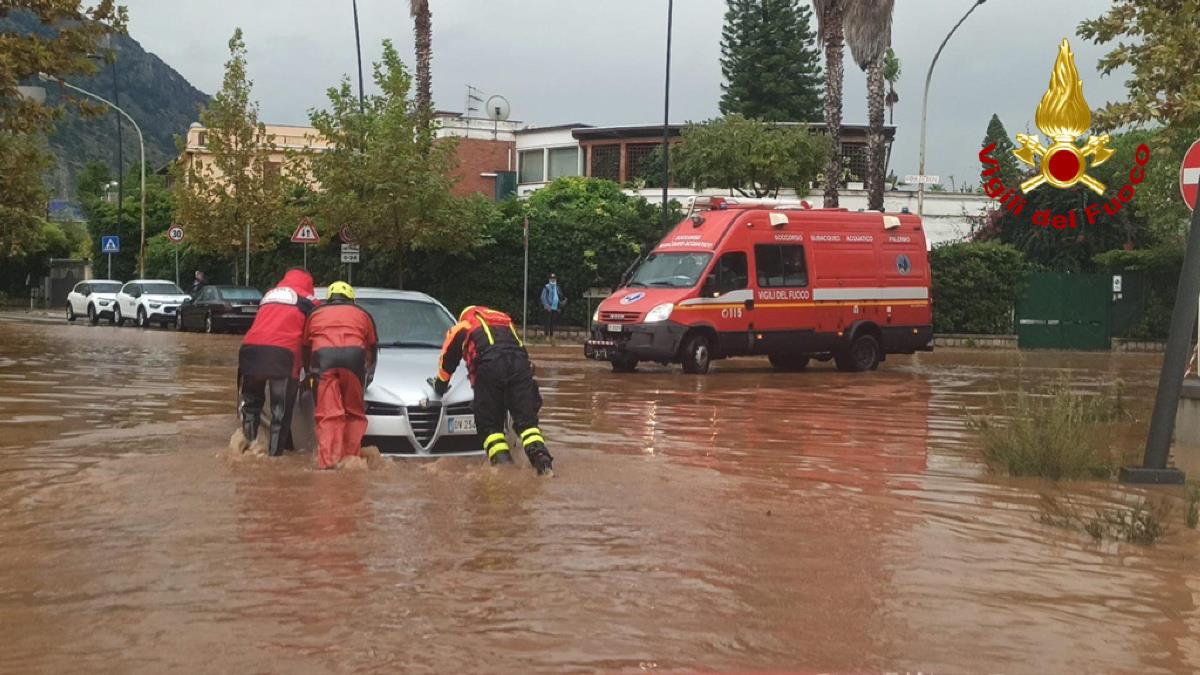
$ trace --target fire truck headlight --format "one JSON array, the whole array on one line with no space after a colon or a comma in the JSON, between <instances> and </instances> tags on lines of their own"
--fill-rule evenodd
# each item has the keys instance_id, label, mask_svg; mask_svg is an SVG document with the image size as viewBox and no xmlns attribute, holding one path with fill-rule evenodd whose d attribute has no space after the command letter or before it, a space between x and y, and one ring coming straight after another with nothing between
<instances>
[{"instance_id":1,"label":"fire truck headlight","mask_svg":"<svg viewBox=\"0 0 1200 675\"><path fill-rule=\"evenodd\" d=\"M600 310L598 306L593 315L592 320L593 323L598 323L600 319Z\"/></svg>"},{"instance_id":2,"label":"fire truck headlight","mask_svg":"<svg viewBox=\"0 0 1200 675\"><path fill-rule=\"evenodd\" d=\"M670 316L674 307L674 303L665 303L657 306L648 312L644 320L645 323L652 323L666 321Z\"/></svg>"}]
</instances>

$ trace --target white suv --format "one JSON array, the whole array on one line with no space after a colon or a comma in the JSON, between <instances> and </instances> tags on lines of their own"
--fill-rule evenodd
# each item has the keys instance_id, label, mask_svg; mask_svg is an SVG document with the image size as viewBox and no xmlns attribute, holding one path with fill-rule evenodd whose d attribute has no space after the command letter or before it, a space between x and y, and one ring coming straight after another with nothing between
<instances>
[{"instance_id":1,"label":"white suv","mask_svg":"<svg viewBox=\"0 0 1200 675\"><path fill-rule=\"evenodd\" d=\"M78 316L86 315L92 325L96 325L104 316L112 321L116 295L121 287L121 281L103 280L86 280L78 283L67 296L66 317L69 322L74 322Z\"/></svg>"},{"instance_id":2,"label":"white suv","mask_svg":"<svg viewBox=\"0 0 1200 675\"><path fill-rule=\"evenodd\" d=\"M140 279L127 282L116 296L116 306L114 312L114 323L119 326L128 321L135 321L139 327L146 328L153 322L157 322L164 328L174 323L178 308L188 296L173 282L162 280L150 280Z\"/></svg>"}]
</instances>

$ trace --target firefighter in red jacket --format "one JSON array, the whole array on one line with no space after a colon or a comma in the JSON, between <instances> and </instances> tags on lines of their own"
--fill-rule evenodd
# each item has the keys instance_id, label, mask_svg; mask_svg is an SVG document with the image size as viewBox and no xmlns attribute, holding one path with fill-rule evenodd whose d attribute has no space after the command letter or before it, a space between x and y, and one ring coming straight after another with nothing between
<instances>
[{"instance_id":1,"label":"firefighter in red jacket","mask_svg":"<svg viewBox=\"0 0 1200 675\"><path fill-rule=\"evenodd\" d=\"M552 459L538 425L538 415L542 401L528 356L509 316L502 312L479 306L470 306L463 310L456 325L448 331L441 353L438 376L432 380L435 393L440 396L449 389L451 376L461 360L466 362L469 378L474 388L474 411L478 431L492 465L513 463L505 433L506 414L510 414L527 456L539 475L552 475Z\"/></svg>"},{"instance_id":2,"label":"firefighter in red jacket","mask_svg":"<svg viewBox=\"0 0 1200 675\"><path fill-rule=\"evenodd\" d=\"M378 337L373 319L368 312L354 303L355 291L349 284L339 281L329 286L327 302L311 314L304 329L303 342L308 372L314 376L318 383L316 396L317 454L318 469L335 468L345 457L360 456L361 443L367 427L364 399L364 390L373 378L378 352Z\"/></svg>"},{"instance_id":3,"label":"firefighter in red jacket","mask_svg":"<svg viewBox=\"0 0 1200 675\"><path fill-rule=\"evenodd\" d=\"M268 453L277 457L290 443L290 429L293 406L296 398L301 361L301 340L306 318L316 304L312 277L305 270L293 269L288 271L278 285L263 296L253 324L245 336L239 352L240 411L244 438L248 444L257 438L262 410L269 390L271 402L271 420Z\"/></svg>"}]
</instances>

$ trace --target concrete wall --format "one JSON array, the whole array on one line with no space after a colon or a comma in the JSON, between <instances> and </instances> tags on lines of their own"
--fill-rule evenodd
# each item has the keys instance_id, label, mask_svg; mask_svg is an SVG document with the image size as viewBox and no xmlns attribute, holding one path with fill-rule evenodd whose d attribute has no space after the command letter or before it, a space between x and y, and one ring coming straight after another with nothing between
<instances>
[{"instance_id":1,"label":"concrete wall","mask_svg":"<svg viewBox=\"0 0 1200 675\"><path fill-rule=\"evenodd\" d=\"M453 190L456 195L463 196L478 193L490 198L495 197L495 172L514 170L516 160L514 143L501 141L483 140L472 138L458 138L457 153L459 163L454 172L458 181Z\"/></svg>"},{"instance_id":2,"label":"concrete wall","mask_svg":"<svg viewBox=\"0 0 1200 675\"><path fill-rule=\"evenodd\" d=\"M1185 380L1177 410L1174 440L1174 465L1192 478L1200 477L1200 378L1190 377Z\"/></svg>"}]
</instances>

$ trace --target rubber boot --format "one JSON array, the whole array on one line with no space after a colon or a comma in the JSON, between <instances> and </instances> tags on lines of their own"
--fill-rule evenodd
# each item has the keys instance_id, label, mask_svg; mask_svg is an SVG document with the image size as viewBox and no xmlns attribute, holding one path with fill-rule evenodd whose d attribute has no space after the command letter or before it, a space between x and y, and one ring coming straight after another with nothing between
<instances>
[{"instance_id":1,"label":"rubber boot","mask_svg":"<svg viewBox=\"0 0 1200 675\"><path fill-rule=\"evenodd\" d=\"M285 380L272 380L270 384L271 394L271 414L270 435L268 449L269 456L276 457L282 454L285 437L285 428L284 423L286 418L287 402L286 389L287 385Z\"/></svg>"},{"instance_id":2,"label":"rubber boot","mask_svg":"<svg viewBox=\"0 0 1200 675\"><path fill-rule=\"evenodd\" d=\"M257 415L253 416L246 414L242 414L242 427L244 439L247 445L251 443L256 439L259 426L259 419Z\"/></svg>"},{"instance_id":3,"label":"rubber boot","mask_svg":"<svg viewBox=\"0 0 1200 675\"><path fill-rule=\"evenodd\" d=\"M539 442L535 442L526 447L526 453L529 460L539 476L544 475L553 475L553 468L552 466L553 458L544 444Z\"/></svg>"},{"instance_id":4,"label":"rubber boot","mask_svg":"<svg viewBox=\"0 0 1200 675\"><path fill-rule=\"evenodd\" d=\"M490 458L490 463L492 466L505 465L512 465L514 462L509 451L505 450L497 453Z\"/></svg>"}]
</instances>

